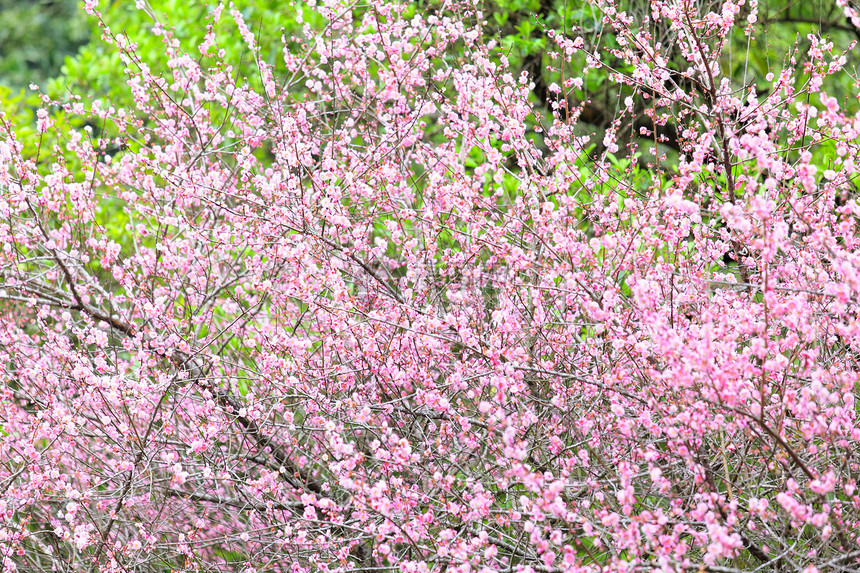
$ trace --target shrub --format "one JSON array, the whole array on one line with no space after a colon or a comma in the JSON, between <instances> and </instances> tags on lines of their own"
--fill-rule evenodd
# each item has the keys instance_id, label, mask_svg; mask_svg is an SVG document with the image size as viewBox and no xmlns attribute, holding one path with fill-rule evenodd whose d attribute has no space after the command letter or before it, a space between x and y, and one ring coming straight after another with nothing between
<instances>
[{"instance_id":1,"label":"shrub","mask_svg":"<svg viewBox=\"0 0 860 573\"><path fill-rule=\"evenodd\" d=\"M767 75L736 86L721 54L738 35L755 34L756 5L652 2L648 11L597 0L586 5L600 31L548 29L547 111L532 76L520 73L485 30L487 16L469 0L421 4L328 0L312 5L320 18L288 42L278 65L267 63L240 11L213 9L208 26L230 19L256 62L258 78L244 82L219 54L216 34L207 33L197 53L184 53L162 26L164 75L139 58L132 38L104 30L125 65L134 107L47 101L100 127L98 134L59 129L49 108L38 113L39 140L30 153L7 118L0 150L2 232L0 357L6 366L0 393L0 549L4 570L143 571L748 571L851 570L859 558L857 388L860 341L856 176L858 119L821 88L847 85L846 56L816 34ZM586 133L583 116L598 109L585 92L595 75L609 82L618 102L603 134Z\"/></svg>"}]
</instances>

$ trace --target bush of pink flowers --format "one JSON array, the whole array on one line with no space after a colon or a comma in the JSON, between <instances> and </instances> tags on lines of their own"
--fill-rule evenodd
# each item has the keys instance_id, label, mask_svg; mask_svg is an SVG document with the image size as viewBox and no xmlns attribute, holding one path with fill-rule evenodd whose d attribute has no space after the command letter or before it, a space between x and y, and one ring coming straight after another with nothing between
<instances>
[{"instance_id":1,"label":"bush of pink flowers","mask_svg":"<svg viewBox=\"0 0 860 573\"><path fill-rule=\"evenodd\" d=\"M42 140L32 154L6 118L0 139L0 361L0 571L169 571L344 572L851 571L860 567L860 429L855 402L860 374L860 209L853 182L860 168L860 119L825 92L830 78L850 73L827 39L810 35L805 67L788 58L767 77L737 87L719 64L731 33L754 33L756 5L729 0L713 5L655 0L646 15L631 15L613 0L591 0L614 46L593 52L577 33L547 32L557 67L580 60L579 74L550 85L551 111L533 97L531 81L483 31L485 16L472 0L445 0L417 13L404 2L322 0L316 5L326 24L289 40L276 67L257 58L258 82L243 81L220 56L214 31L195 53L185 53L164 29L166 75L136 56L134 41L106 28L104 37L122 54L135 107L48 101L36 120ZM628 90L603 138L582 130L577 90L596 73ZM648 23L667 29L688 67L669 67ZM239 28L251 57L259 52L255 34L229 5L211 15ZM57 108L105 127L100 136L56 127ZM644 97L651 119L630 135L633 105Z\"/></svg>"}]
</instances>

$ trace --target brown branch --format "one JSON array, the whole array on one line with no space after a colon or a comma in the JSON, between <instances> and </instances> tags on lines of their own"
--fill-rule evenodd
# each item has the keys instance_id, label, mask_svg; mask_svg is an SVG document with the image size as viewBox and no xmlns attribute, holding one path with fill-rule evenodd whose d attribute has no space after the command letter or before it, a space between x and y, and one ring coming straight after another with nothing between
<instances>
[{"instance_id":1,"label":"brown branch","mask_svg":"<svg viewBox=\"0 0 860 573\"><path fill-rule=\"evenodd\" d=\"M303 502L274 502L270 504L258 504L233 498L224 498L217 496L207 494L187 492L170 488L165 490L165 496L188 499L194 501L199 501L232 507L240 509L252 509L263 512L269 509L283 510L304 507Z\"/></svg>"}]
</instances>

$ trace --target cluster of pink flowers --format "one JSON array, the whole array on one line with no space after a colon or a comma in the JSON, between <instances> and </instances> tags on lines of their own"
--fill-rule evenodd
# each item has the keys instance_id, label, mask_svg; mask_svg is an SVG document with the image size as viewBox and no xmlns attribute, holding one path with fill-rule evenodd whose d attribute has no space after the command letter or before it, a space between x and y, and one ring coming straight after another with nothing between
<instances>
[{"instance_id":1,"label":"cluster of pink flowers","mask_svg":"<svg viewBox=\"0 0 860 573\"><path fill-rule=\"evenodd\" d=\"M415 14L405 2L318 0L314 7L327 23L288 40L279 66L264 62L253 33L237 10L217 8L198 52L186 54L163 27L168 75L152 72L127 38L104 31L125 62L135 109L67 102L64 108L106 126L99 138L76 132L63 138L46 110L36 115L44 143L29 157L7 118L0 139L0 361L0 570L5 571L290 571L519 572L829 570L860 568L860 433L855 400L860 374L860 208L853 187L860 160L860 116L847 115L824 89L847 61L823 39L812 35L803 68L793 58L767 78L738 88L720 66L734 28L753 34L758 4L652 1L650 14L630 15L612 0L590 2L616 43L597 50L588 38L550 33L556 69L582 62L577 75L550 86L552 115L542 117L529 75L519 73L485 32L479 2L447 0ZM604 135L583 135L576 122L587 106L576 98L589 74L604 74L630 94ZM221 17L234 20L259 68L259 91L220 58L213 22ZM677 71L649 30L659 23L689 66ZM666 157L668 125L677 129L677 160ZM634 128L634 108L644 99L650 119Z\"/></svg>"}]
</instances>

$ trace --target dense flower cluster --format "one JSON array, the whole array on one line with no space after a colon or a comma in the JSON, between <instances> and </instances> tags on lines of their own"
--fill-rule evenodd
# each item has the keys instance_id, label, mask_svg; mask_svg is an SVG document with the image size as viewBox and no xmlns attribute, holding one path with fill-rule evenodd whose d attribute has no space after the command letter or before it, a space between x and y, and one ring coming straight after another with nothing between
<instances>
[{"instance_id":1,"label":"dense flower cluster","mask_svg":"<svg viewBox=\"0 0 860 573\"><path fill-rule=\"evenodd\" d=\"M2 571L241 571L568 572L615 571L849 570L860 566L860 436L855 399L860 368L860 209L852 182L860 168L860 121L821 89L846 63L824 39L812 35L804 69L789 60L771 76L738 88L721 71L720 56L735 26L753 33L757 3L653 0L649 14L631 14L611 0L592 1L615 44L599 51L581 36L551 32L555 59L587 62L579 75L550 86L552 116L542 117L529 82L482 31L484 16L470 0L445 0L418 14L407 2L320 0L315 7L327 23L286 41L277 70L258 57L259 92L220 59L214 30L195 54L186 54L162 27L171 75L162 78L136 57L133 39L104 32L124 58L136 110L66 102L65 109L111 127L114 138L77 132L28 156L7 119L0 145L0 361L0 559ZM586 107L574 95L598 71L630 90L601 141L578 126ZM659 24L689 65L675 70L650 32ZM239 11L214 9L210 29L219 18L235 21L253 56L260 49ZM669 125L678 133L674 166L663 145ZM56 127L45 110L36 118L47 143ZM629 121L642 98L650 109L648 125Z\"/></svg>"}]
</instances>

